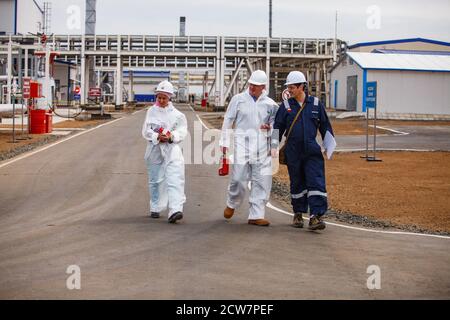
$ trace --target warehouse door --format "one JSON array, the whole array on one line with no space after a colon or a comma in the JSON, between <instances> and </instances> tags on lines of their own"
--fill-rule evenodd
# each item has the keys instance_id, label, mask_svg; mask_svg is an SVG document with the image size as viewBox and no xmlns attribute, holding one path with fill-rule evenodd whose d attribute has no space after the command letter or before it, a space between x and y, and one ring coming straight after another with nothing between
<instances>
[{"instance_id":1,"label":"warehouse door","mask_svg":"<svg viewBox=\"0 0 450 320\"><path fill-rule=\"evenodd\" d=\"M347 98L346 109L349 111L356 111L357 103L357 77L356 75L354 76L348 76L347 79Z\"/></svg>"}]
</instances>

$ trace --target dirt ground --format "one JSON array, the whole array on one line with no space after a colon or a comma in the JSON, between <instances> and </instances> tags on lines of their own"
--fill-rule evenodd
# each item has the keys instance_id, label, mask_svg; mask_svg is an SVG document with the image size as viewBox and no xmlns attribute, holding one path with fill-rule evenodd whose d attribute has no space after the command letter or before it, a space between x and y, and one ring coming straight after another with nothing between
<instances>
[{"instance_id":1,"label":"dirt ground","mask_svg":"<svg viewBox=\"0 0 450 320\"><path fill-rule=\"evenodd\" d=\"M53 128L86 128L98 125L107 121L103 120L86 120L82 121L74 120L67 120L53 125Z\"/></svg>"},{"instance_id":2,"label":"dirt ground","mask_svg":"<svg viewBox=\"0 0 450 320\"><path fill-rule=\"evenodd\" d=\"M11 143L12 139L12 130L0 130L0 160L9 158L25 151L31 150L33 147L54 141L61 137L48 134L29 134L30 139L20 140L17 138L26 137L26 126L24 129L24 134L22 137L21 127L16 125L16 135L17 143ZM64 121L53 125L53 128L57 128L61 129L68 128L89 128L108 121L109 120L92 120L80 121L77 120L73 121ZM1 124L1 128L12 128L12 126L10 125Z\"/></svg>"},{"instance_id":3,"label":"dirt ground","mask_svg":"<svg viewBox=\"0 0 450 320\"><path fill-rule=\"evenodd\" d=\"M361 215L402 225L414 225L420 228L435 231L450 232L450 153L442 152L379 152L376 156L384 161L380 162L368 162L360 158L363 153L338 153L333 156L333 160L326 160L326 168L327 190L329 198L329 207L335 211ZM287 184L289 183L286 165L281 167L275 178Z\"/></svg>"},{"instance_id":4,"label":"dirt ground","mask_svg":"<svg viewBox=\"0 0 450 320\"><path fill-rule=\"evenodd\" d=\"M360 158L363 153L335 153L332 160L326 160L326 175L329 200L329 207L335 211L359 215L400 225L411 225L423 229L441 232L450 232L450 153L442 152L378 152L376 156L384 161L380 162L368 162ZM331 119L335 135L362 135L366 133L366 121L362 119ZM381 126L403 126L418 125L422 126L450 125L449 121L413 121L383 120L376 123ZM281 166L279 172L274 178L288 187L289 181L286 166ZM209 127L220 128L223 120L221 117L202 117ZM384 130L379 129L378 134L392 134Z\"/></svg>"},{"instance_id":5,"label":"dirt ground","mask_svg":"<svg viewBox=\"0 0 450 320\"><path fill-rule=\"evenodd\" d=\"M17 143L11 143L13 137L12 136L12 131L0 131L0 154L5 152L9 152L16 148L24 146L35 143L41 141L47 140L49 135L45 134L31 134L29 135L31 139L23 140L17 140ZM17 132L16 133L16 139L22 137L20 131L19 131Z\"/></svg>"},{"instance_id":6,"label":"dirt ground","mask_svg":"<svg viewBox=\"0 0 450 320\"><path fill-rule=\"evenodd\" d=\"M365 135L367 130L366 127L366 120L358 118L359 119L330 119L335 135ZM377 120L377 126L416 126L450 126L450 121L411 121L389 120ZM208 117L204 116L201 118L207 123L209 127L221 128L223 120L223 116ZM391 131L377 128L377 134L395 134ZM373 128L369 126L369 134L373 136ZM369 125L373 125L373 121L369 120Z\"/></svg>"},{"instance_id":7,"label":"dirt ground","mask_svg":"<svg viewBox=\"0 0 450 320\"><path fill-rule=\"evenodd\" d=\"M367 125L366 120L356 119L346 120L348 119L330 119L333 129L335 135L365 135L367 131ZM382 128L377 128L377 134L393 134L393 132L388 130L380 129ZM369 135L373 135L374 131L373 127L369 127ZM369 122L369 125L372 125L372 122Z\"/></svg>"},{"instance_id":8,"label":"dirt ground","mask_svg":"<svg viewBox=\"0 0 450 320\"><path fill-rule=\"evenodd\" d=\"M332 119L331 121L335 136L336 135L366 135L366 122L363 120L340 120ZM223 120L222 116L207 117L205 116L201 118L206 121L209 127L221 128ZM377 127L377 134L393 134L393 131L384 130ZM369 126L369 134L373 136L373 128Z\"/></svg>"}]
</instances>

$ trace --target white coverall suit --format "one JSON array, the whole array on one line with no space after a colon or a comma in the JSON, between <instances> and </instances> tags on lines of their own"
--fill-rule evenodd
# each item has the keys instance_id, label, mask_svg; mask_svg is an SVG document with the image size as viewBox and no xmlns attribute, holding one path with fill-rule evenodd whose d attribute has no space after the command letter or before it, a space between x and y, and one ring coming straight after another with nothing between
<instances>
[{"instance_id":1,"label":"white coverall suit","mask_svg":"<svg viewBox=\"0 0 450 320\"><path fill-rule=\"evenodd\" d=\"M234 150L230 180L228 188L227 205L230 208L235 209L239 207L244 199L249 180L251 183L251 189L249 199L250 206L249 211L249 219L263 219L265 214L265 206L269 199L272 185L272 159L270 153L270 140L271 130L264 130L260 129L261 125L269 123L272 129L278 106L272 99L268 97L265 90L255 102L248 90L233 97L230 102L226 113L224 117L220 142L221 147L230 147L230 134L232 130L234 134ZM234 122L234 130L231 129Z\"/></svg>"},{"instance_id":2,"label":"white coverall suit","mask_svg":"<svg viewBox=\"0 0 450 320\"><path fill-rule=\"evenodd\" d=\"M150 207L152 212L160 212L169 207L169 218L174 213L183 211L183 205L186 200L184 192L185 177L184 158L179 143L184 140L187 134L187 123L185 115L176 109L170 101L169 105L164 108L157 105L152 106L147 112L142 131L142 135L147 141L146 153L144 158L146 162L148 171L148 178L150 197ZM160 127L165 131L170 131L173 138L173 143L160 143L157 138Z\"/></svg>"}]
</instances>

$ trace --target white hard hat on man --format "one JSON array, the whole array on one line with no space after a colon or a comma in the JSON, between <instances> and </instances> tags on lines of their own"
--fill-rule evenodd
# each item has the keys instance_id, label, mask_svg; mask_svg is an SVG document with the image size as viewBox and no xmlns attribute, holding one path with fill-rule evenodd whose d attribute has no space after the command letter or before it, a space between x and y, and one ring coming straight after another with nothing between
<instances>
[{"instance_id":1,"label":"white hard hat on man","mask_svg":"<svg viewBox=\"0 0 450 320\"><path fill-rule=\"evenodd\" d=\"M307 81L304 74L302 72L298 71L292 71L288 74L285 85L288 86L286 85L294 84L307 83Z\"/></svg>"},{"instance_id":2,"label":"white hard hat on man","mask_svg":"<svg viewBox=\"0 0 450 320\"><path fill-rule=\"evenodd\" d=\"M247 81L251 84L256 85L267 85L268 78L265 72L261 70L257 70L252 73L250 79Z\"/></svg>"}]
</instances>

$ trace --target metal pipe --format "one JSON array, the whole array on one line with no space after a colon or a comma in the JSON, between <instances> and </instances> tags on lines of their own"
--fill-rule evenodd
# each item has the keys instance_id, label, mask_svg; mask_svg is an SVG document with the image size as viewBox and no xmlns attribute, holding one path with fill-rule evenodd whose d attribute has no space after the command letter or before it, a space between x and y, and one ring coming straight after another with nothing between
<instances>
[{"instance_id":1,"label":"metal pipe","mask_svg":"<svg viewBox=\"0 0 450 320\"><path fill-rule=\"evenodd\" d=\"M272 38L272 0L269 0L269 38Z\"/></svg>"}]
</instances>

